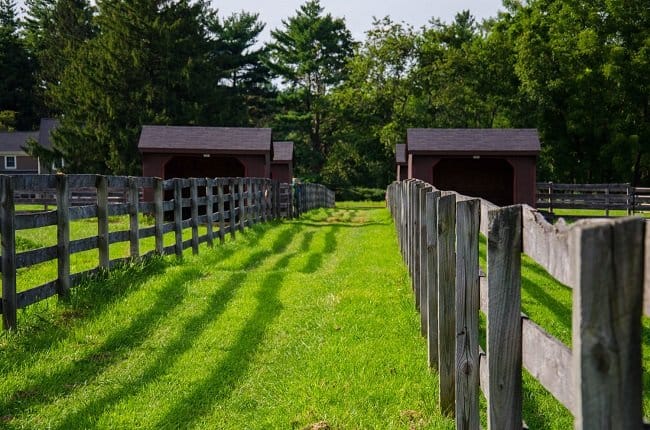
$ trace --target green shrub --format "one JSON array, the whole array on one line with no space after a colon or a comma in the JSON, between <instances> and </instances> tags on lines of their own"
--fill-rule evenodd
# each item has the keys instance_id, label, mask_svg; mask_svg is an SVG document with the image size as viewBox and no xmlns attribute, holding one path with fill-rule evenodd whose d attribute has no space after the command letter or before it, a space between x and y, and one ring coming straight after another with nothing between
<instances>
[{"instance_id":1,"label":"green shrub","mask_svg":"<svg viewBox=\"0 0 650 430\"><path fill-rule=\"evenodd\" d=\"M352 187L348 188L335 190L335 197L337 201L384 201L386 190L377 188Z\"/></svg>"}]
</instances>

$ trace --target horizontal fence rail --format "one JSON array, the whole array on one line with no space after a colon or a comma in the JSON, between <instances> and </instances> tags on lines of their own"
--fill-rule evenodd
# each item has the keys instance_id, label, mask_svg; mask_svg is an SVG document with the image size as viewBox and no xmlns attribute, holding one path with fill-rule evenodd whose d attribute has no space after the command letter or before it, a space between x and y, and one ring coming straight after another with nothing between
<instances>
[{"instance_id":1,"label":"horizontal fence rail","mask_svg":"<svg viewBox=\"0 0 650 430\"><path fill-rule=\"evenodd\" d=\"M297 217L310 209L334 206L334 193L320 184L301 184L293 186L261 178L177 178L165 180L158 178L87 175L0 175L0 217L2 296L0 309L5 330L17 327L17 310L56 295L65 299L71 288L87 277L109 269L120 263L144 257L150 254L174 254L181 257L184 250L191 247L194 254L199 253L199 244L206 243L211 247L215 240L224 241L227 234L233 238L247 227L283 217ZM57 261L57 278L45 284L23 291L17 292L17 270L49 261ZM20 252L16 251L16 231L56 225L56 245ZM71 273L70 258L71 254L98 249L98 266L80 273ZM54 206L54 210L23 212L16 211L16 204L25 202L16 196L36 196L53 195L54 199L46 202ZM96 218L98 235L75 240L70 239L70 225L72 221ZM122 231L109 231L109 216L128 216L130 229ZM129 242L129 258L111 258L110 244ZM140 239L155 237L155 248L144 256L140 251ZM140 225L142 213L153 217L153 226ZM174 244L164 247L163 235L173 232ZM184 241L182 232L191 228L191 238ZM205 226L205 234L199 235L199 226Z\"/></svg>"},{"instance_id":2,"label":"horizontal fence rail","mask_svg":"<svg viewBox=\"0 0 650 430\"><path fill-rule=\"evenodd\" d=\"M555 209L585 209L604 210L609 217L609 210L625 210L628 215L638 212L650 210L650 188L633 187L629 184L564 184L548 182L537 183L536 207L540 209L548 209L552 214Z\"/></svg>"},{"instance_id":3,"label":"horizontal fence rail","mask_svg":"<svg viewBox=\"0 0 650 430\"><path fill-rule=\"evenodd\" d=\"M455 414L457 429L479 429L478 389L484 393L488 404L488 429L522 429L522 371L523 367L575 416L575 429L644 429L642 413L641 321L643 312L650 316L648 297L650 293L650 230L641 218L581 221L570 226L549 224L539 212L526 205L498 207L487 201L439 190L422 181L412 179L391 184L387 191L387 202L395 223L400 247L411 276L416 308L420 311L422 335L427 339L428 365L439 372L440 411ZM573 289L573 328L571 349L521 313L521 253L527 254L557 279ZM479 269L478 245L480 232L487 238L487 275ZM479 346L478 325L479 311L487 316L486 351Z\"/></svg>"}]
</instances>

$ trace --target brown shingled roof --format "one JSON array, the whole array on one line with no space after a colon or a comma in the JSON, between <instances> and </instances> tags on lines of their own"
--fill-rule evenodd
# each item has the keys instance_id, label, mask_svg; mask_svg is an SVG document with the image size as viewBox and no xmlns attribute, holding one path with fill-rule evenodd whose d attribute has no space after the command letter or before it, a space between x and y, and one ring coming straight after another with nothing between
<instances>
[{"instance_id":1,"label":"brown shingled roof","mask_svg":"<svg viewBox=\"0 0 650 430\"><path fill-rule=\"evenodd\" d=\"M537 130L533 129L424 129L415 128L407 130L408 152L444 153L457 153L464 152L479 153L483 152L538 153L540 149L540 143Z\"/></svg>"},{"instance_id":2,"label":"brown shingled roof","mask_svg":"<svg viewBox=\"0 0 650 430\"><path fill-rule=\"evenodd\" d=\"M38 140L39 132L0 132L0 153L13 155L19 153L24 154L25 152L23 149L29 139Z\"/></svg>"},{"instance_id":3,"label":"brown shingled roof","mask_svg":"<svg viewBox=\"0 0 650 430\"><path fill-rule=\"evenodd\" d=\"M396 147L396 163L399 164L407 164L406 148L406 144L397 144Z\"/></svg>"},{"instance_id":4,"label":"brown shingled roof","mask_svg":"<svg viewBox=\"0 0 650 430\"><path fill-rule=\"evenodd\" d=\"M142 152L189 152L193 151L202 152L221 152L225 151L240 152L271 152L271 128L206 127L190 126L143 126L138 147Z\"/></svg>"},{"instance_id":5,"label":"brown shingled roof","mask_svg":"<svg viewBox=\"0 0 650 430\"><path fill-rule=\"evenodd\" d=\"M42 118L40 122L40 127L38 139L39 146L50 149L52 146L51 132L59 125L59 121L55 119L49 118Z\"/></svg>"},{"instance_id":6,"label":"brown shingled roof","mask_svg":"<svg viewBox=\"0 0 650 430\"><path fill-rule=\"evenodd\" d=\"M276 142L273 142L273 162L291 162L293 159L293 145L294 145L292 141L280 141Z\"/></svg>"}]
</instances>

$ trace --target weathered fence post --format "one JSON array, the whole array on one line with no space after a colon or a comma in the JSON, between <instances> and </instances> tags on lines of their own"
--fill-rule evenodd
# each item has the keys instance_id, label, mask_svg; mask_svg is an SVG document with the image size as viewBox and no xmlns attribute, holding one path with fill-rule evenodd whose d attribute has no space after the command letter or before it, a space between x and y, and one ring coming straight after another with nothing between
<instances>
[{"instance_id":1,"label":"weathered fence post","mask_svg":"<svg viewBox=\"0 0 650 430\"><path fill-rule=\"evenodd\" d=\"M456 257L455 253L456 229L456 196L452 195L442 196L437 202L438 224L438 268L437 272L438 278L438 341L439 349L438 353L439 361L439 390L441 411L446 414L454 413L455 408L455 344L456 340L455 323L456 318L455 311L455 297Z\"/></svg>"},{"instance_id":2,"label":"weathered fence post","mask_svg":"<svg viewBox=\"0 0 650 430\"><path fill-rule=\"evenodd\" d=\"M430 368L438 370L438 272L438 224L437 203L441 195L439 191L433 191L426 194L425 208L426 212L427 250L427 279L425 284L427 292L427 322L428 326L427 330L428 364Z\"/></svg>"},{"instance_id":3,"label":"weathered fence post","mask_svg":"<svg viewBox=\"0 0 650 430\"><path fill-rule=\"evenodd\" d=\"M573 316L572 329L575 401L575 429L637 429L642 427L642 372L641 329L643 278L643 244L645 221L634 217L591 226L575 226L570 235L570 266L576 268L573 283Z\"/></svg>"},{"instance_id":4,"label":"weathered fence post","mask_svg":"<svg viewBox=\"0 0 650 430\"><path fill-rule=\"evenodd\" d=\"M182 191L182 179L176 178L174 181L174 219L175 241L175 255L180 258L183 253L183 245L182 226L183 222L182 209L183 204Z\"/></svg>"},{"instance_id":5,"label":"weathered fence post","mask_svg":"<svg viewBox=\"0 0 650 430\"><path fill-rule=\"evenodd\" d=\"M412 276L412 281L415 298L415 305L417 310L421 312L421 289L420 282L421 278L420 273L421 250L420 246L422 241L421 232L420 203L420 199L419 199L421 191L424 187L424 182L418 182L413 189L412 199L413 211L413 219L414 223L413 228L413 251L411 263L413 267Z\"/></svg>"},{"instance_id":6,"label":"weathered fence post","mask_svg":"<svg viewBox=\"0 0 650 430\"><path fill-rule=\"evenodd\" d=\"M428 298L427 294L428 268L428 256L429 250L427 242L427 228L426 197L427 193L433 191L433 187L427 185L419 189L418 203L419 209L419 242L418 246L420 259L418 263L419 271L419 279L418 284L420 308L421 334L423 337L427 337L428 325Z\"/></svg>"},{"instance_id":7,"label":"weathered fence post","mask_svg":"<svg viewBox=\"0 0 650 430\"><path fill-rule=\"evenodd\" d=\"M96 179L97 197L98 238L99 266L104 269L109 269L110 265L109 240L108 198L108 181L106 177L99 174Z\"/></svg>"},{"instance_id":8,"label":"weathered fence post","mask_svg":"<svg viewBox=\"0 0 650 430\"><path fill-rule=\"evenodd\" d=\"M237 192L238 197L237 201L238 201L239 222L238 224L240 232L244 231L247 213L245 206L245 199L244 180L245 179L241 178L236 179L237 187L238 191Z\"/></svg>"},{"instance_id":9,"label":"weathered fence post","mask_svg":"<svg viewBox=\"0 0 650 430\"><path fill-rule=\"evenodd\" d=\"M226 211L225 213L224 190L224 179L217 179L217 196L219 219L219 239L221 244L225 243L225 219Z\"/></svg>"},{"instance_id":10,"label":"weathered fence post","mask_svg":"<svg viewBox=\"0 0 650 430\"><path fill-rule=\"evenodd\" d=\"M70 286L71 288L70 277L70 255L69 248L70 236L69 213L69 204L70 192L68 184L68 175L56 175L57 197L57 249L58 271L57 293L59 297L64 299L68 297Z\"/></svg>"},{"instance_id":11,"label":"weathered fence post","mask_svg":"<svg viewBox=\"0 0 650 430\"><path fill-rule=\"evenodd\" d=\"M478 254L480 219L480 200L468 200L457 203L456 250L456 382L456 428L460 430L467 429L479 429L480 422L479 409L479 338L478 334L479 322L479 258Z\"/></svg>"},{"instance_id":12,"label":"weathered fence post","mask_svg":"<svg viewBox=\"0 0 650 430\"><path fill-rule=\"evenodd\" d=\"M228 186L229 194L229 204L230 216L229 220L230 224L230 230L231 238L235 239L236 225L236 213L237 215L235 204L235 197L236 193L235 189L236 179L230 177Z\"/></svg>"},{"instance_id":13,"label":"weathered fence post","mask_svg":"<svg viewBox=\"0 0 650 430\"><path fill-rule=\"evenodd\" d=\"M136 258L140 256L139 247L139 225L138 221L139 205L139 194L137 182L137 178L133 177L129 177L127 182L128 186L127 196L128 198L128 207L130 226L129 232L130 250L131 258Z\"/></svg>"},{"instance_id":14,"label":"weathered fence post","mask_svg":"<svg viewBox=\"0 0 650 430\"><path fill-rule=\"evenodd\" d=\"M191 216L191 234L192 252L195 256L199 251L198 216L198 186L196 178L190 178L190 194Z\"/></svg>"},{"instance_id":15,"label":"weathered fence post","mask_svg":"<svg viewBox=\"0 0 650 430\"><path fill-rule=\"evenodd\" d=\"M164 198L163 181L161 178L154 178L153 184L154 188L154 206L155 228L155 246L156 252L160 255L162 255L164 251L164 237L163 233L164 213L163 202Z\"/></svg>"},{"instance_id":16,"label":"weathered fence post","mask_svg":"<svg viewBox=\"0 0 650 430\"><path fill-rule=\"evenodd\" d=\"M214 238L213 227L214 219L213 210L214 204L213 193L214 179L206 178L205 194L206 200L206 216L207 224L206 222L207 234L207 243L209 247L213 247L213 236Z\"/></svg>"},{"instance_id":17,"label":"weathered fence post","mask_svg":"<svg viewBox=\"0 0 650 430\"><path fill-rule=\"evenodd\" d=\"M15 330L17 326L17 307L16 274L15 223L14 188L12 176L0 175L0 229L1 245L0 249L2 254L1 258L2 282L2 304L3 326L4 330Z\"/></svg>"},{"instance_id":18,"label":"weathered fence post","mask_svg":"<svg viewBox=\"0 0 650 430\"><path fill-rule=\"evenodd\" d=\"M487 355L489 372L488 399L488 428L496 430L522 429L522 342L521 313L521 269L522 213L521 206L511 206L489 212L488 249L487 253L488 265Z\"/></svg>"}]
</instances>

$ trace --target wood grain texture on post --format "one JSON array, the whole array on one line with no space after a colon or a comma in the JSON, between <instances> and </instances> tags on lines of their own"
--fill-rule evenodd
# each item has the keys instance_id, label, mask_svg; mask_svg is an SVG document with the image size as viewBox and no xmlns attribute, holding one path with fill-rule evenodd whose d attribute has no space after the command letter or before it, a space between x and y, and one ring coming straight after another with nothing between
<instances>
[{"instance_id":1,"label":"wood grain texture on post","mask_svg":"<svg viewBox=\"0 0 650 430\"><path fill-rule=\"evenodd\" d=\"M478 430L480 425L479 406L479 309L480 305L479 292L479 257L478 253L480 221L480 200L468 200L457 203L456 247L456 428L460 430L469 429Z\"/></svg>"},{"instance_id":2,"label":"wood grain texture on post","mask_svg":"<svg viewBox=\"0 0 650 430\"><path fill-rule=\"evenodd\" d=\"M419 238L419 278L418 285L420 297L419 299L420 305L420 321L421 335L426 338L428 329L428 298L427 294L428 266L428 257L429 249L427 245L427 224L426 201L426 195L434 189L430 186L426 185L419 190L419 230L418 234Z\"/></svg>"},{"instance_id":3,"label":"wood grain texture on post","mask_svg":"<svg viewBox=\"0 0 650 430\"><path fill-rule=\"evenodd\" d=\"M213 230L214 216L213 212L214 204L213 190L214 184L214 180L207 178L206 179L205 195L206 199L206 223L207 243L209 247L213 247L213 241L214 235Z\"/></svg>"},{"instance_id":4,"label":"wood grain texture on post","mask_svg":"<svg viewBox=\"0 0 650 430\"><path fill-rule=\"evenodd\" d=\"M128 199L129 227L130 256L137 259L140 255L139 246L139 225L138 221L139 207L139 193L136 178L132 177L128 177L128 188L127 195Z\"/></svg>"},{"instance_id":5,"label":"wood grain texture on post","mask_svg":"<svg viewBox=\"0 0 650 430\"><path fill-rule=\"evenodd\" d=\"M643 275L643 248L645 221L638 218L629 218L595 225L576 223L570 235L570 264L577 268L574 281L572 335L573 344L575 401L576 406L575 429L639 429L642 424L642 395L641 330Z\"/></svg>"},{"instance_id":6,"label":"wood grain texture on post","mask_svg":"<svg viewBox=\"0 0 650 430\"><path fill-rule=\"evenodd\" d=\"M15 237L15 213L13 180L10 176L0 175L0 225L2 273L2 305L3 327L6 330L14 330L17 326L17 305L16 282L16 260Z\"/></svg>"},{"instance_id":7,"label":"wood grain texture on post","mask_svg":"<svg viewBox=\"0 0 650 430\"><path fill-rule=\"evenodd\" d=\"M438 224L437 203L440 197L440 191L435 191L426 193L425 211L426 209L427 253L427 279L426 283L427 295L427 310L428 314L427 321L428 327L427 332L428 364L430 368L438 370L438 281Z\"/></svg>"},{"instance_id":8,"label":"wood grain texture on post","mask_svg":"<svg viewBox=\"0 0 650 430\"><path fill-rule=\"evenodd\" d=\"M456 288L456 255L455 251L456 233L456 197L454 194L441 197L437 202L438 224L438 324L439 328L438 341L439 349L438 353L439 359L439 390L441 411L446 414L452 414L455 410L455 352L456 334L455 330L456 312L455 292Z\"/></svg>"},{"instance_id":9,"label":"wood grain texture on post","mask_svg":"<svg viewBox=\"0 0 650 430\"><path fill-rule=\"evenodd\" d=\"M488 428L495 430L522 429L522 342L521 311L521 264L522 218L521 206L511 206L489 212L488 245L487 257L488 261L488 302L487 325L487 355L489 371L488 396Z\"/></svg>"},{"instance_id":10,"label":"wood grain texture on post","mask_svg":"<svg viewBox=\"0 0 650 430\"><path fill-rule=\"evenodd\" d=\"M199 251L198 214L198 187L196 178L192 178L190 181L190 189L191 223L191 235L192 250L193 254L197 255Z\"/></svg>"},{"instance_id":11,"label":"wood grain texture on post","mask_svg":"<svg viewBox=\"0 0 650 430\"><path fill-rule=\"evenodd\" d=\"M62 298L67 298L69 294L69 290L71 286L70 279L70 254L69 250L70 240L70 231L69 208L70 191L68 185L68 176L64 175L57 175L57 249L58 271L57 294Z\"/></svg>"},{"instance_id":12,"label":"wood grain texture on post","mask_svg":"<svg viewBox=\"0 0 650 430\"><path fill-rule=\"evenodd\" d=\"M109 242L109 229L108 206L108 182L106 176L98 175L96 180L97 196L98 241L99 266L104 269L108 269L110 265Z\"/></svg>"},{"instance_id":13,"label":"wood grain texture on post","mask_svg":"<svg viewBox=\"0 0 650 430\"><path fill-rule=\"evenodd\" d=\"M175 242L175 254L178 258L182 257L183 251L182 223L183 219L182 212L182 185L181 180L177 178L174 181L174 220Z\"/></svg>"},{"instance_id":14,"label":"wood grain texture on post","mask_svg":"<svg viewBox=\"0 0 650 430\"><path fill-rule=\"evenodd\" d=\"M164 216L164 210L163 205L164 197L163 180L160 178L154 178L154 207L155 229L155 248L157 253L161 255L164 253L164 236L163 232Z\"/></svg>"}]
</instances>

